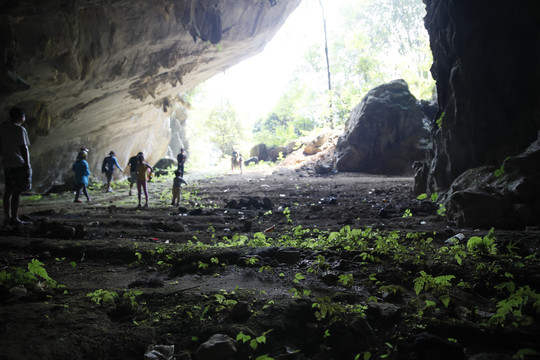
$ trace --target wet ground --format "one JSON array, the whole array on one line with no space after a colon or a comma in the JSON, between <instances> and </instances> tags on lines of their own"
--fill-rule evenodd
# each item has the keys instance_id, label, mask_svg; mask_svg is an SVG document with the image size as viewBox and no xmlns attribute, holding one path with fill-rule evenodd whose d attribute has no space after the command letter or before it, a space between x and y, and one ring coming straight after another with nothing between
<instances>
[{"instance_id":1,"label":"wet ground","mask_svg":"<svg viewBox=\"0 0 540 360\"><path fill-rule=\"evenodd\" d=\"M337 174L313 177L284 168L261 170L248 169L243 173L187 174L181 208L170 206L172 179L164 177L150 182L150 207L137 209L136 196L129 196L126 183L117 186L111 194L99 189L91 190L92 202L75 204L72 192L24 197L20 210L28 224L0 229L0 359L142 359L150 344L174 345L176 359L204 359L196 350L214 334L225 334L239 342L232 359L457 359L484 352L512 355L540 350L540 263L537 255L540 233L537 228L511 232L485 229L457 229L438 213L445 210L429 199L419 200L412 194L412 178L355 174ZM211 358L220 359L224 352L219 350ZM246 335L255 343L242 342Z\"/></svg>"}]
</instances>

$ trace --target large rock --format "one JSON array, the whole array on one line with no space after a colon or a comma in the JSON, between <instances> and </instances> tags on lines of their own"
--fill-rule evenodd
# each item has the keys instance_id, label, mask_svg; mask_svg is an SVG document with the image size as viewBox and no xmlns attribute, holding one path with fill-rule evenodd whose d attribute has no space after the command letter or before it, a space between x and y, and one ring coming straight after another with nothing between
<instances>
[{"instance_id":1,"label":"large rock","mask_svg":"<svg viewBox=\"0 0 540 360\"><path fill-rule=\"evenodd\" d=\"M467 170L454 181L448 192L446 204L447 217L461 227L468 227L489 228L493 226L510 229L521 228L530 225L540 225L540 163L540 140L536 140L524 153L517 156L507 158L501 167L486 166Z\"/></svg>"},{"instance_id":2,"label":"large rock","mask_svg":"<svg viewBox=\"0 0 540 360\"><path fill-rule=\"evenodd\" d=\"M267 152L267 147L265 144L261 143L254 146L250 151L250 157L256 157L258 160L263 161L267 161L269 160L269 156Z\"/></svg>"},{"instance_id":3,"label":"large rock","mask_svg":"<svg viewBox=\"0 0 540 360\"><path fill-rule=\"evenodd\" d=\"M411 166L415 160L420 160L425 157L424 152L421 148L421 140L429 135L423 125L424 115L417 100L409 91L407 83L403 80L396 80L387 84L381 85L369 91L360 103L353 109L345 127L344 134L338 139L335 155L335 166L338 171L347 171L399 175L412 173Z\"/></svg>"},{"instance_id":4,"label":"large rock","mask_svg":"<svg viewBox=\"0 0 540 360\"><path fill-rule=\"evenodd\" d=\"M46 1L4 2L0 5L0 117L7 117L8 108L15 105L23 107L27 113L35 186L39 190L63 181L79 148L83 145L91 150L88 159L92 173L98 172L101 161L111 149L115 151L122 167L131 156L142 150L152 164L166 155L171 141L171 116L181 102L180 95L216 74L262 50L301 0L277 1L273 7L270 1L230 0L104 1L83 0L75 2L51 0ZM171 153L181 144L177 140Z\"/></svg>"},{"instance_id":5,"label":"large rock","mask_svg":"<svg viewBox=\"0 0 540 360\"><path fill-rule=\"evenodd\" d=\"M433 133L428 162L428 190L441 192L448 189L454 180L467 169L486 165L497 166L507 157L521 153L535 140L537 131L540 127L540 39L540 1L486 0L468 1L424 0L427 12L425 25L429 33L434 62L431 71L437 85L439 112L432 123Z\"/></svg>"}]
</instances>

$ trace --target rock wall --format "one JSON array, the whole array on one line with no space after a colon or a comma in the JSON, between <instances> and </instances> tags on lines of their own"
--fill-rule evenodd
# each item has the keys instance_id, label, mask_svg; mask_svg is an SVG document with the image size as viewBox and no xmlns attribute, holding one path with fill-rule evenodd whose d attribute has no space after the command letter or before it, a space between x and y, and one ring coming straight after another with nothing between
<instances>
[{"instance_id":1,"label":"rock wall","mask_svg":"<svg viewBox=\"0 0 540 360\"><path fill-rule=\"evenodd\" d=\"M434 60L432 72L437 84L439 114L433 119L432 146L428 155L426 170L428 191L445 191L458 176L468 169L484 165L500 166L505 158L521 153L536 139L540 123L540 2L536 0L515 1L511 0L454 0L424 0L427 11L425 24L429 34ZM434 119L439 119L440 126Z\"/></svg>"},{"instance_id":2,"label":"rock wall","mask_svg":"<svg viewBox=\"0 0 540 360\"><path fill-rule=\"evenodd\" d=\"M98 172L102 158L111 150L115 150L122 167L131 155L143 150L152 163L166 155L171 138L170 118L180 95L216 74L262 50L300 0L277 1L274 5L268 0L147 0L113 1L84 0L67 2L59 0L0 2L0 117L7 117L8 108L18 105L27 111L27 125L31 138L31 155L34 172L34 185L39 191L61 182L68 175L78 147L85 146L90 149L89 160L92 172Z\"/></svg>"}]
</instances>

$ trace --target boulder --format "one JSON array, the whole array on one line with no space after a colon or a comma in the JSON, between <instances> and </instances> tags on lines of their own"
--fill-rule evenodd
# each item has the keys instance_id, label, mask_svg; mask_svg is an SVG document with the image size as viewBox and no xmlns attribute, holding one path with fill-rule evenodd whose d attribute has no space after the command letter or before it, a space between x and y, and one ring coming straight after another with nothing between
<instances>
[{"instance_id":1,"label":"boulder","mask_svg":"<svg viewBox=\"0 0 540 360\"><path fill-rule=\"evenodd\" d=\"M224 334L214 334L209 340L204 343L200 345L196 352L196 356L197 360L227 360L232 358L234 354L236 354L238 345L236 341L228 336Z\"/></svg>"},{"instance_id":2,"label":"boulder","mask_svg":"<svg viewBox=\"0 0 540 360\"><path fill-rule=\"evenodd\" d=\"M408 175L412 174L411 166L415 160L420 160L425 157L424 152L421 148L421 140L427 138L428 134L423 122L425 116L420 107L418 102L410 92L407 83L403 80L397 80L381 85L369 91L360 103L353 109L345 127L345 131L338 139L335 152L335 167L339 171L363 172L377 174L400 175Z\"/></svg>"},{"instance_id":3,"label":"boulder","mask_svg":"<svg viewBox=\"0 0 540 360\"><path fill-rule=\"evenodd\" d=\"M267 161L269 160L269 156L267 152L267 147L265 144L261 143L254 146L250 151L250 157L255 157L263 161Z\"/></svg>"},{"instance_id":4,"label":"boulder","mask_svg":"<svg viewBox=\"0 0 540 360\"><path fill-rule=\"evenodd\" d=\"M512 229L540 225L540 163L540 140L536 140L523 154L507 158L500 167L486 166L467 170L455 180L446 195L446 211L448 219L454 222L461 227L467 227L488 228L492 227Z\"/></svg>"},{"instance_id":5,"label":"boulder","mask_svg":"<svg viewBox=\"0 0 540 360\"><path fill-rule=\"evenodd\" d=\"M244 161L244 165L247 166L251 164L257 164L259 161L260 160L256 157L252 157L248 158L248 159Z\"/></svg>"}]
</instances>

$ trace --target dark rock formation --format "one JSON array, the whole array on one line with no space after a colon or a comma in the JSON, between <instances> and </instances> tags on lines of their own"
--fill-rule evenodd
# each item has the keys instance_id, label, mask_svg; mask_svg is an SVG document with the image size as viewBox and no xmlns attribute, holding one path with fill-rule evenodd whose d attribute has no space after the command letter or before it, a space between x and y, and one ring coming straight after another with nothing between
<instances>
[{"instance_id":1,"label":"dark rock formation","mask_svg":"<svg viewBox=\"0 0 540 360\"><path fill-rule=\"evenodd\" d=\"M433 118L432 148L429 155L429 188L433 191L446 190L459 175L469 168L485 165L499 165L506 157L520 154L536 139L540 121L540 2L531 0L517 2L510 0L499 0L495 2L486 0L472 1L462 0L449 2L445 0L424 0L427 11L425 22L429 35L434 58L432 73L437 83L439 113L436 119L443 116L439 126Z\"/></svg>"},{"instance_id":2,"label":"dark rock formation","mask_svg":"<svg viewBox=\"0 0 540 360\"><path fill-rule=\"evenodd\" d=\"M146 1L141 0L104 2L85 0L75 2L51 1L0 1L0 116L4 119L10 106L19 105L27 111L27 125L31 139L31 152L36 189L41 190L62 182L76 155L76 150L83 145L91 150L88 159L92 172L97 173L102 159L113 148L116 152L122 166L134 154L142 150L152 164L166 155L171 138L170 118L180 100L180 95L225 69L262 50L287 17L299 4L301 0L279 1L273 7L268 1L248 0L180 0Z\"/></svg>"},{"instance_id":3,"label":"dark rock formation","mask_svg":"<svg viewBox=\"0 0 540 360\"><path fill-rule=\"evenodd\" d=\"M429 35L434 58L432 73L437 83L439 112L432 122L431 142L425 166L417 166L417 184L426 183L416 187L416 192L443 192L450 188L447 216L463 226L514 226L530 224L530 217L539 206L538 192L529 185L537 175L529 175L521 158L528 157L523 152L537 137L540 121L540 2L532 0L516 2L509 0L489 1L485 0L469 1L424 0L427 11L425 22ZM494 179L493 172L508 157L513 157L504 164L515 163L512 175ZM519 195L509 190L519 184ZM505 217L512 212L521 220L516 222L515 216Z\"/></svg>"},{"instance_id":4,"label":"dark rock formation","mask_svg":"<svg viewBox=\"0 0 540 360\"><path fill-rule=\"evenodd\" d=\"M423 125L424 115L417 101L409 91L408 86L404 80L396 80L377 87L369 91L359 104L353 109L345 127L344 134L338 139L335 156L335 166L338 171L349 171L382 174L412 174L411 166L415 160L420 160L424 158L424 152L421 148L421 140L429 135Z\"/></svg>"},{"instance_id":5,"label":"dark rock formation","mask_svg":"<svg viewBox=\"0 0 540 360\"><path fill-rule=\"evenodd\" d=\"M459 176L454 182L448 191L447 210L449 218L461 227L469 227L488 228L496 225L499 228L518 228L524 225L540 224L540 140L536 140L524 153L514 157L507 158L501 167L496 168L491 166L469 169Z\"/></svg>"},{"instance_id":6,"label":"dark rock formation","mask_svg":"<svg viewBox=\"0 0 540 360\"><path fill-rule=\"evenodd\" d=\"M250 151L250 157L256 157L258 160L263 161L267 161L269 160L269 156L267 152L267 146L264 144L256 144Z\"/></svg>"}]
</instances>

